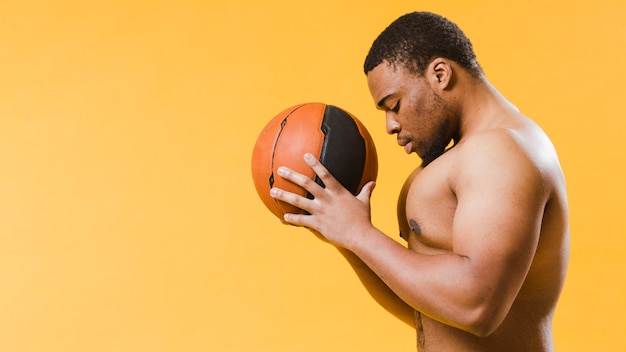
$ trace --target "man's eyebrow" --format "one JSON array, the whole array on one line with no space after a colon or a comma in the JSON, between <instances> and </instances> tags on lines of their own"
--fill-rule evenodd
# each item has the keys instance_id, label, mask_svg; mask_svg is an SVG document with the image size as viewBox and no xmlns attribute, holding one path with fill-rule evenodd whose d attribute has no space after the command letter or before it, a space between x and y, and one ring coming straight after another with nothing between
<instances>
[{"instance_id":1,"label":"man's eyebrow","mask_svg":"<svg viewBox=\"0 0 626 352\"><path fill-rule=\"evenodd\" d=\"M377 107L380 109L383 109L384 107L384 105L385 101L393 94L390 94L384 97L377 103Z\"/></svg>"}]
</instances>

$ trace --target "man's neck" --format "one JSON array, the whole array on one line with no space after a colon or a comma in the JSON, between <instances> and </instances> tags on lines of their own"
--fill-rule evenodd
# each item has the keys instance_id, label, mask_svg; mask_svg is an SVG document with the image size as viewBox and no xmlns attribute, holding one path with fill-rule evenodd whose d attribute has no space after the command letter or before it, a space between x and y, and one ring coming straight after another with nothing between
<instances>
[{"instance_id":1,"label":"man's neck","mask_svg":"<svg viewBox=\"0 0 626 352\"><path fill-rule=\"evenodd\" d=\"M459 118L459 134L455 139L458 143L468 136L482 131L501 126L504 120L512 114L520 111L511 103L485 78L473 78L467 77L459 82L458 92L461 96L457 98L457 110Z\"/></svg>"}]
</instances>

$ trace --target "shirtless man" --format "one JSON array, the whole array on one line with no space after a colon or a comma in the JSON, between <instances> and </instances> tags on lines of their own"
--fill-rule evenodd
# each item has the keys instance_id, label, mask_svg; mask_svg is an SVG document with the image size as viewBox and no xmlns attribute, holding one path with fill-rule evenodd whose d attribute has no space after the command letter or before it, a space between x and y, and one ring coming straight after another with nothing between
<instances>
[{"instance_id":1,"label":"shirtless man","mask_svg":"<svg viewBox=\"0 0 626 352\"><path fill-rule=\"evenodd\" d=\"M368 85L377 108L385 112L387 133L397 135L398 144L408 153L416 152L423 162L408 178L399 196L398 213L400 232L409 245L403 246L377 229L371 224L369 200L375 183L369 182L356 197L341 186L318 160L309 155L304 158L327 187L322 188L310 179L287 168L278 170L282 177L308 190L315 198L309 199L278 189L271 190L272 196L308 211L309 215L285 214L285 222L305 226L340 250L375 300L393 314L417 330L418 351L553 351L551 323L565 277L569 251L568 212L564 177L553 145L541 129L501 95L487 80L477 62L470 42L456 25L436 14L416 12L399 17L374 42L365 62Z\"/></svg>"}]
</instances>

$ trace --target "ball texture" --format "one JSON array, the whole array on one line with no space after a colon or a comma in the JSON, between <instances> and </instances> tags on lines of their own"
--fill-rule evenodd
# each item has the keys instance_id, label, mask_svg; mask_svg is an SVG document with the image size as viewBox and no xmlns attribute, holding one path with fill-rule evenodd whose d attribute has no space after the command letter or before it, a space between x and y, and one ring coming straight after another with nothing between
<instances>
[{"instance_id":1,"label":"ball texture","mask_svg":"<svg viewBox=\"0 0 626 352\"><path fill-rule=\"evenodd\" d=\"M377 154L372 138L362 123L351 114L340 108L322 103L304 103L286 109L270 120L257 139L252 156L252 176L258 194L265 205L272 213L282 220L285 213L304 213L301 209L270 197L270 189L275 187L304 196L312 198L304 189L283 179L277 175L278 166L286 166L313 179L323 187L323 183L303 159L304 153L312 153L344 187L356 195L367 182L376 180L378 168Z\"/></svg>"}]
</instances>

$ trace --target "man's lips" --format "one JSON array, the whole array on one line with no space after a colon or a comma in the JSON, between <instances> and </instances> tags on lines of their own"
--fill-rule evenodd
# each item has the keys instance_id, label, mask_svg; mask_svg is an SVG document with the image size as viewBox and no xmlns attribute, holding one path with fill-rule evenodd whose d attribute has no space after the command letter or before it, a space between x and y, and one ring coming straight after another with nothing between
<instances>
[{"instance_id":1,"label":"man's lips","mask_svg":"<svg viewBox=\"0 0 626 352\"><path fill-rule=\"evenodd\" d=\"M412 144L413 143L409 142L404 145L404 149L407 154L410 154L412 151Z\"/></svg>"},{"instance_id":2,"label":"man's lips","mask_svg":"<svg viewBox=\"0 0 626 352\"><path fill-rule=\"evenodd\" d=\"M408 154L412 152L412 143L410 140L406 139L400 139L399 137L398 142L398 144L403 147L404 147L405 152Z\"/></svg>"}]
</instances>

